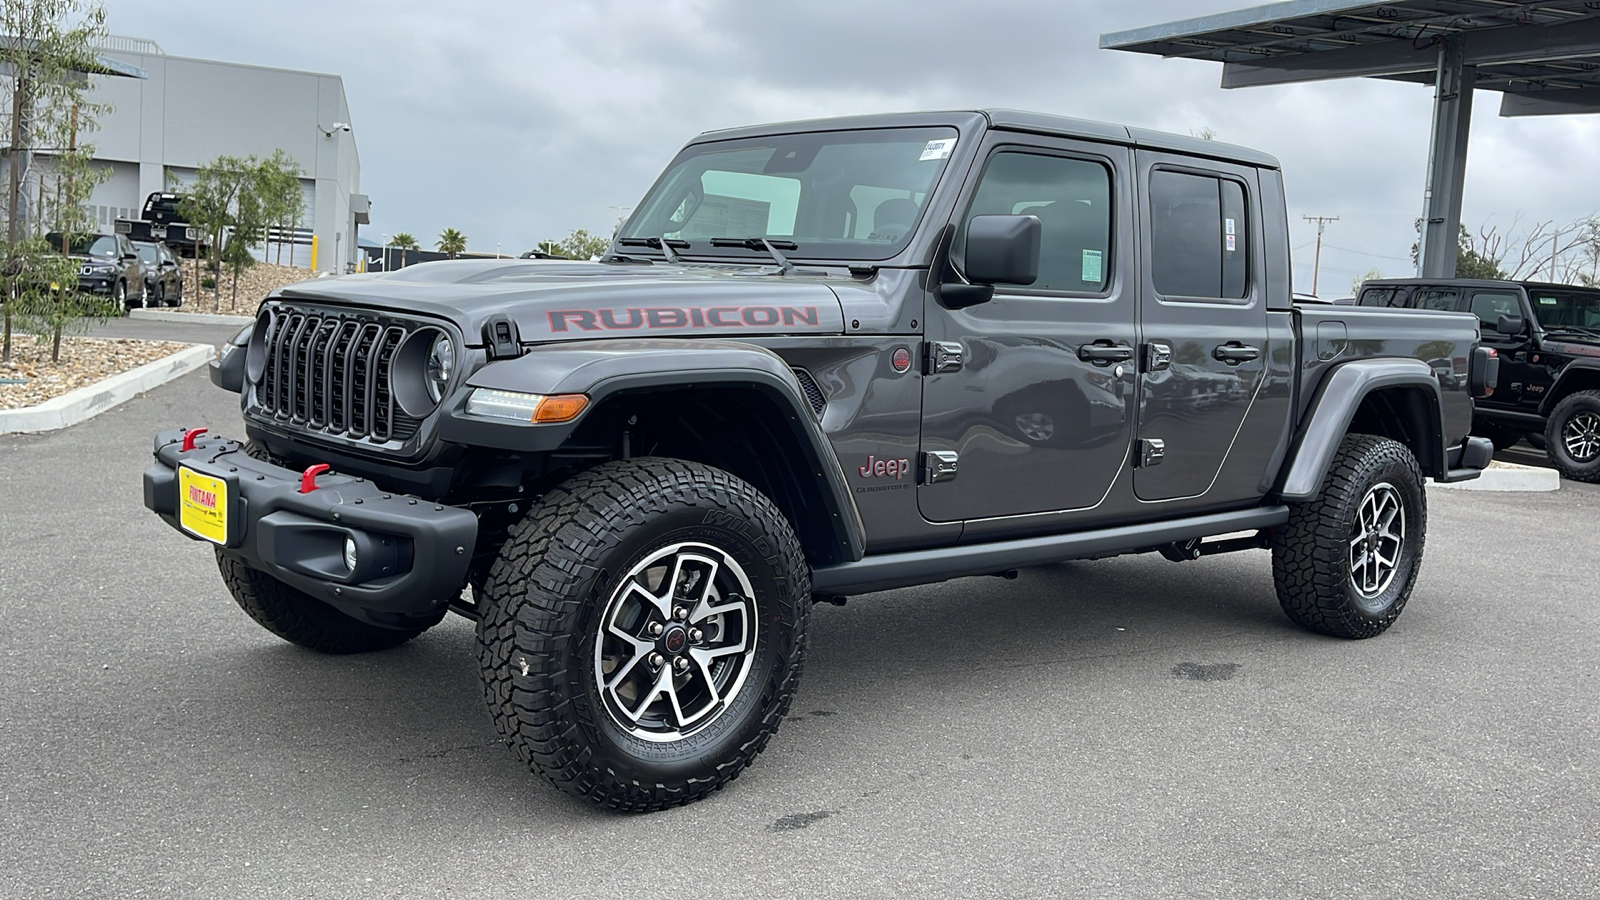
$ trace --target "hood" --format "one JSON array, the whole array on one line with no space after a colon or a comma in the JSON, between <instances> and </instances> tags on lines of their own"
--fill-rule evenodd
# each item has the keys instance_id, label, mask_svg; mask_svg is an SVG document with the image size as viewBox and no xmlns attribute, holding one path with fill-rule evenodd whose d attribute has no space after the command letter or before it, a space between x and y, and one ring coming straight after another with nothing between
<instances>
[{"instance_id":1,"label":"hood","mask_svg":"<svg viewBox=\"0 0 1600 900\"><path fill-rule=\"evenodd\" d=\"M843 312L837 296L823 277L762 274L754 267L676 266L502 259L429 262L388 273L346 276L302 282L276 291L269 299L322 302L380 310L401 310L455 320L471 344L481 344L483 322L502 313L515 320L523 343L631 337L700 336L744 337L785 334L841 334L844 330Z\"/></svg>"}]
</instances>

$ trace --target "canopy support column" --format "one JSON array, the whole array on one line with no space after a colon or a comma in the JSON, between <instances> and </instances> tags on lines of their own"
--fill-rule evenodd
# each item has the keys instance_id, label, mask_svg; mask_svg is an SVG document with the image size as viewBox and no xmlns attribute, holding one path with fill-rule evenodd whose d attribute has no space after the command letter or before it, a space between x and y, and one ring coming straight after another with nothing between
<instances>
[{"instance_id":1,"label":"canopy support column","mask_svg":"<svg viewBox=\"0 0 1600 900\"><path fill-rule=\"evenodd\" d=\"M1476 78L1476 67L1464 64L1464 41L1459 35L1445 38L1439 53L1423 223L1420 239L1418 276L1433 278L1451 278L1455 276L1474 83Z\"/></svg>"}]
</instances>

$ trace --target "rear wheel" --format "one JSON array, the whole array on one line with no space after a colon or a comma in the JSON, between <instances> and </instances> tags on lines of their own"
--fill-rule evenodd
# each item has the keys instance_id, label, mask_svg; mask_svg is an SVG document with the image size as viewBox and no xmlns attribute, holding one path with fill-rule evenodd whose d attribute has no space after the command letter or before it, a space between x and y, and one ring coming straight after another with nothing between
<instances>
[{"instance_id":1,"label":"rear wheel","mask_svg":"<svg viewBox=\"0 0 1600 900\"><path fill-rule=\"evenodd\" d=\"M545 496L514 529L489 572L480 609L479 652L486 700L500 734L528 766L570 794L623 811L651 811L695 801L723 787L762 751L788 708L801 671L810 603L808 570L794 530L767 498L729 473L684 461L648 458L608 463L574 477Z\"/></svg>"},{"instance_id":2,"label":"rear wheel","mask_svg":"<svg viewBox=\"0 0 1600 900\"><path fill-rule=\"evenodd\" d=\"M1574 480L1592 483L1600 482L1600 391L1577 391L1560 401L1550 415L1545 432L1545 448L1551 460L1564 477Z\"/></svg>"},{"instance_id":3,"label":"rear wheel","mask_svg":"<svg viewBox=\"0 0 1600 900\"><path fill-rule=\"evenodd\" d=\"M1346 435L1317 499L1292 507L1289 523L1271 532L1274 579L1281 605L1291 620L1313 632L1354 639L1373 637L1390 628L1405 606L1421 566L1426 522L1426 503L1421 472L1408 448L1390 439L1368 435Z\"/></svg>"}]
</instances>

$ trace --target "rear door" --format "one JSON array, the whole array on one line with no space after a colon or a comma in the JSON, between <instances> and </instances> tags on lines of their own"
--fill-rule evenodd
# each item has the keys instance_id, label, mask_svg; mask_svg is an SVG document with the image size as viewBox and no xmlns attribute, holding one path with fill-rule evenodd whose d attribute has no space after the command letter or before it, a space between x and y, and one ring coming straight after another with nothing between
<instances>
[{"instance_id":1,"label":"rear door","mask_svg":"<svg viewBox=\"0 0 1600 900\"><path fill-rule=\"evenodd\" d=\"M1130 209L1132 153L1127 147L991 132L954 221L959 236L975 214L1027 214L1039 217L1042 228L1040 275L1032 285L998 285L991 301L956 311L929 302L925 334L932 354L923 384L923 452L948 461L955 477L923 478L917 487L919 508L930 521L943 522L1095 508L1101 506L1126 463L1131 438L1137 291L1132 274ZM962 245L958 236L954 254L959 262Z\"/></svg>"},{"instance_id":2,"label":"rear door","mask_svg":"<svg viewBox=\"0 0 1600 900\"><path fill-rule=\"evenodd\" d=\"M1141 330L1140 391L1134 483L1135 493L1143 502L1205 497L1208 505L1259 497L1264 473L1233 468L1222 478L1225 461L1236 442L1275 442L1283 424L1277 416L1248 417L1264 381L1268 358L1276 349L1269 340L1261 245L1262 221L1257 176L1253 168L1149 151L1137 152L1144 197L1141 206L1144 255L1140 305Z\"/></svg>"},{"instance_id":3,"label":"rear door","mask_svg":"<svg viewBox=\"0 0 1600 900\"><path fill-rule=\"evenodd\" d=\"M1496 350L1500 358L1499 380L1493 395L1475 402L1488 407L1511 407L1526 404L1537 407L1553 383L1552 366L1547 362L1540 364L1540 354L1530 338L1536 323L1530 319L1528 310L1519 291L1511 288L1471 290L1469 309L1479 318L1482 344ZM1507 335L1498 332L1497 326L1500 316L1524 318L1525 327L1521 334Z\"/></svg>"}]
</instances>

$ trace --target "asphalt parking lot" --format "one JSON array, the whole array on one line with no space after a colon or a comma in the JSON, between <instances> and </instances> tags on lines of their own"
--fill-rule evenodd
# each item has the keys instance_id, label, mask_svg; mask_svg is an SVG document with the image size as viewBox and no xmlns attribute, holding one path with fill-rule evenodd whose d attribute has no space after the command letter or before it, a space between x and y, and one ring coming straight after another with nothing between
<instances>
[{"instance_id":1,"label":"asphalt parking lot","mask_svg":"<svg viewBox=\"0 0 1600 900\"><path fill-rule=\"evenodd\" d=\"M1576 897L1600 894L1600 741L1598 488L1567 483L1553 495L1432 491L1424 572L1405 614L1387 635L1355 643L1303 634L1277 610L1266 553L1257 551L1175 565L1152 555L1087 562L874 595L816 609L807 671L791 717L754 767L710 801L665 813L625 818L580 805L528 773L498 742L478 694L470 623L455 617L395 652L323 658L278 641L233 606L205 547L182 538L143 510L138 483L155 430L192 423L243 436L235 402L197 372L65 432L0 438L0 895L11 897L539 897L543 896Z\"/></svg>"}]
</instances>

